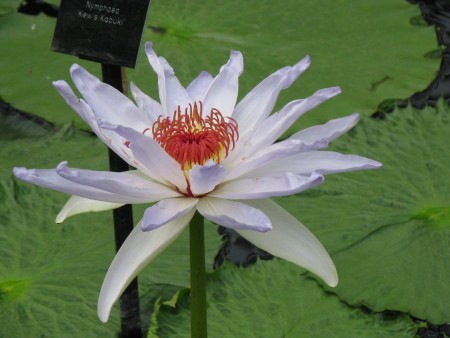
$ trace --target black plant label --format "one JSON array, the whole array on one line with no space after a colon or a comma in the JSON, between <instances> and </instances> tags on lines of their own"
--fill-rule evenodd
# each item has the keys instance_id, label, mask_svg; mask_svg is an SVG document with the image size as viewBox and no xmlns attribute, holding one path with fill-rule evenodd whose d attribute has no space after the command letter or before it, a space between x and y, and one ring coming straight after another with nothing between
<instances>
[{"instance_id":1,"label":"black plant label","mask_svg":"<svg viewBox=\"0 0 450 338\"><path fill-rule=\"evenodd\" d=\"M134 68L138 52L150 0L62 0L52 44L52 50L77 56L81 58L103 63Z\"/></svg>"}]
</instances>

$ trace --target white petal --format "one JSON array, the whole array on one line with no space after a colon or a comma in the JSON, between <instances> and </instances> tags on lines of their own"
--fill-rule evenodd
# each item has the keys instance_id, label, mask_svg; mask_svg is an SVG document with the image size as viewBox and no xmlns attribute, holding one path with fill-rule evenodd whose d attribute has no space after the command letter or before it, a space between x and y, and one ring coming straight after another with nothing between
<instances>
[{"instance_id":1,"label":"white petal","mask_svg":"<svg viewBox=\"0 0 450 338\"><path fill-rule=\"evenodd\" d=\"M174 198L160 201L156 204L146 209L144 216L141 222L141 229L144 231L148 231L153 230L168 223L177 219L187 214L194 208L198 201L198 199L194 198Z\"/></svg>"},{"instance_id":2,"label":"white petal","mask_svg":"<svg viewBox=\"0 0 450 338\"><path fill-rule=\"evenodd\" d=\"M130 88L133 96L139 109L140 109L142 114L149 114L149 124L148 128L151 128L153 124L157 120L158 116L162 115L163 113L162 107L160 103L154 100L149 96L144 93L132 82L130 84Z\"/></svg>"},{"instance_id":3,"label":"white petal","mask_svg":"<svg viewBox=\"0 0 450 338\"><path fill-rule=\"evenodd\" d=\"M255 148L263 148L275 142L296 120L306 112L313 109L323 102L335 96L341 92L340 87L332 87L330 88L322 89L316 92L311 96L303 100L299 100L293 101L288 104L279 111L260 123L255 129L253 133L253 138L252 140ZM250 152L254 152L251 149Z\"/></svg>"},{"instance_id":4,"label":"white petal","mask_svg":"<svg viewBox=\"0 0 450 338\"><path fill-rule=\"evenodd\" d=\"M223 116L231 116L233 112L236 103L238 92L238 79L243 70L243 58L241 53L237 51L232 51L228 63L221 67L220 72L212 82L205 95L203 105L205 114L208 114L214 108L220 111Z\"/></svg>"},{"instance_id":5,"label":"white petal","mask_svg":"<svg viewBox=\"0 0 450 338\"><path fill-rule=\"evenodd\" d=\"M88 186L124 196L128 197L136 203L148 203L157 201L168 198L183 196L174 189L134 174L131 172L120 172L98 171L79 169L72 169L67 166L67 162L61 162L57 168L57 173L62 177L75 183Z\"/></svg>"},{"instance_id":6,"label":"white petal","mask_svg":"<svg viewBox=\"0 0 450 338\"><path fill-rule=\"evenodd\" d=\"M298 140L286 140L274 144L261 150L248 158L242 158L240 163L235 166L226 177L224 181L232 180L251 172L265 165L267 165L282 158L304 151L308 150L308 146Z\"/></svg>"},{"instance_id":7,"label":"white petal","mask_svg":"<svg viewBox=\"0 0 450 338\"><path fill-rule=\"evenodd\" d=\"M269 231L272 227L271 223L267 216L260 210L243 203L216 198L205 197L200 199L196 209L206 218L218 224L231 229L246 229L259 232Z\"/></svg>"},{"instance_id":8,"label":"white petal","mask_svg":"<svg viewBox=\"0 0 450 338\"><path fill-rule=\"evenodd\" d=\"M189 85L186 89L187 92L192 102L201 101L203 102L206 91L210 85L213 80L213 79L212 75L205 71L202 71Z\"/></svg>"},{"instance_id":9,"label":"white petal","mask_svg":"<svg viewBox=\"0 0 450 338\"><path fill-rule=\"evenodd\" d=\"M113 87L102 82L79 65L75 64L71 67L71 72L72 78L76 86L94 112L97 119L103 119L112 124L118 124L133 128L137 130L142 130L149 126L150 121L147 115L143 115L128 97Z\"/></svg>"},{"instance_id":10,"label":"white petal","mask_svg":"<svg viewBox=\"0 0 450 338\"><path fill-rule=\"evenodd\" d=\"M63 178L57 173L55 169L27 169L23 167L16 167L12 170L15 176L22 181L69 194L91 199L122 204L135 203L140 203L127 196L116 194L102 190L79 184L73 182Z\"/></svg>"},{"instance_id":11,"label":"white petal","mask_svg":"<svg viewBox=\"0 0 450 338\"><path fill-rule=\"evenodd\" d=\"M261 167L249 174L252 177L258 177L261 175L275 175L287 172L292 172L298 174L308 174L312 172L316 172L323 175L328 174L361 170L375 169L381 167L381 163L370 159L355 155L347 155L329 151L309 151L284 158Z\"/></svg>"},{"instance_id":12,"label":"white petal","mask_svg":"<svg viewBox=\"0 0 450 338\"><path fill-rule=\"evenodd\" d=\"M315 173L313 173L309 176L297 175L290 173L279 176L268 176L253 178L238 179L222 184L207 196L229 199L257 199L266 198L274 196L284 196L297 193L313 187L323 182L323 176Z\"/></svg>"},{"instance_id":13,"label":"white petal","mask_svg":"<svg viewBox=\"0 0 450 338\"><path fill-rule=\"evenodd\" d=\"M66 82L62 80L52 82L54 87L60 94L71 108L74 109L83 120L90 125L93 130L97 127L95 122L94 116L89 113L93 114L92 110L88 111L83 107L80 101L71 88Z\"/></svg>"},{"instance_id":14,"label":"white petal","mask_svg":"<svg viewBox=\"0 0 450 338\"><path fill-rule=\"evenodd\" d=\"M294 139L299 139L307 143L312 143L323 140L330 142L346 132L355 126L359 120L359 113L354 113L354 114L340 118L331 120L324 124L311 127L300 131L294 134L289 138Z\"/></svg>"},{"instance_id":15,"label":"white petal","mask_svg":"<svg viewBox=\"0 0 450 338\"><path fill-rule=\"evenodd\" d=\"M227 171L224 167L217 164L210 160L203 166L196 165L191 169L189 174L190 186L191 192L196 196L205 194L211 191L223 180L227 173Z\"/></svg>"},{"instance_id":16,"label":"white petal","mask_svg":"<svg viewBox=\"0 0 450 338\"><path fill-rule=\"evenodd\" d=\"M248 130L252 130L255 125L268 116L272 111L275 105L278 96L281 90L287 88L296 80L299 75L309 67L310 63L310 59L308 55L292 67L286 67L279 70L265 79L246 95L236 106L232 117L237 121L242 135Z\"/></svg>"},{"instance_id":17,"label":"white petal","mask_svg":"<svg viewBox=\"0 0 450 338\"><path fill-rule=\"evenodd\" d=\"M159 144L151 138L130 128L128 128L121 126L113 126L100 122L100 127L114 131L130 142L130 148L137 162L134 165L146 175L155 180L164 184L172 184L179 188L184 193L187 185L184 176L179 164L163 150Z\"/></svg>"},{"instance_id":18,"label":"white petal","mask_svg":"<svg viewBox=\"0 0 450 338\"><path fill-rule=\"evenodd\" d=\"M145 47L148 59L153 69L158 77L158 84L160 100L163 110L163 114L166 116L172 116L173 112L180 106L182 110L188 106L189 102L188 94L175 75L172 68L164 58L157 56L153 49L153 46L151 42L146 42Z\"/></svg>"},{"instance_id":19,"label":"white petal","mask_svg":"<svg viewBox=\"0 0 450 338\"><path fill-rule=\"evenodd\" d=\"M311 271L325 281L329 286L333 287L337 285L338 279L336 269L326 250L312 233L292 216L274 202L268 199L262 200L247 201L252 206L258 208L264 211L270 219L274 229L265 233L261 233L253 231L238 230L239 234L258 247L270 253L275 256L285 259Z\"/></svg>"},{"instance_id":20,"label":"white petal","mask_svg":"<svg viewBox=\"0 0 450 338\"><path fill-rule=\"evenodd\" d=\"M77 196L71 196L62 209L58 214L55 221L57 223L62 223L66 219L71 216L82 213L89 212L96 212L114 209L125 205L121 203L115 203L99 201L85 198Z\"/></svg>"},{"instance_id":21,"label":"white petal","mask_svg":"<svg viewBox=\"0 0 450 338\"><path fill-rule=\"evenodd\" d=\"M126 240L116 255L105 277L100 293L98 303L98 315L101 321L105 322L108 320L111 309L113 305L136 275L151 261L175 240L186 226L196 210L192 210L191 212L164 226L149 232L143 232L139 225L136 226Z\"/></svg>"},{"instance_id":22,"label":"white petal","mask_svg":"<svg viewBox=\"0 0 450 338\"><path fill-rule=\"evenodd\" d=\"M98 137L118 155L128 163L132 162L132 155L131 150L124 146L122 138L115 133L108 130L103 130L98 127L97 117L90 106L83 100L78 99L68 84L64 81L55 81L53 84L55 88L72 108L76 111L91 128Z\"/></svg>"}]
</instances>

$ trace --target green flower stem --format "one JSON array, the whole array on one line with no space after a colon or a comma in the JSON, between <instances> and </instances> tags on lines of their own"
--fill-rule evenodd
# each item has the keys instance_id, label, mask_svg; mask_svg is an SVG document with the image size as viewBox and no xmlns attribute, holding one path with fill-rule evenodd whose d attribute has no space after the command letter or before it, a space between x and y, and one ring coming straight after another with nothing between
<instances>
[{"instance_id":1,"label":"green flower stem","mask_svg":"<svg viewBox=\"0 0 450 338\"><path fill-rule=\"evenodd\" d=\"M191 288L191 338L207 338L207 333L206 299L206 283L205 260L204 227L204 220L203 216L196 212L189 225L190 237L190 266Z\"/></svg>"}]
</instances>

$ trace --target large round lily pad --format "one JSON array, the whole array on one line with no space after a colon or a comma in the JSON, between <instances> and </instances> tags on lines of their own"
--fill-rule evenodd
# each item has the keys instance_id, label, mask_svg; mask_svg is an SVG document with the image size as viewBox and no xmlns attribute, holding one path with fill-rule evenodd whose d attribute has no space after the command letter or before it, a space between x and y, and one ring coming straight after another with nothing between
<instances>
[{"instance_id":1,"label":"large round lily pad","mask_svg":"<svg viewBox=\"0 0 450 338\"><path fill-rule=\"evenodd\" d=\"M366 313L362 310L349 307L340 301L336 296L326 293L313 281L302 275L302 270L290 263L276 259L268 262L261 262L247 269L238 269L232 266L224 266L208 278L207 286L208 294L208 334L212 337L259 337L263 338L286 337L413 337L416 325L406 316L400 314L392 317L386 315ZM158 312L153 317L153 328L147 337L174 338L190 336L189 292L184 292L170 302L160 302L155 305Z\"/></svg>"},{"instance_id":2,"label":"large round lily pad","mask_svg":"<svg viewBox=\"0 0 450 338\"><path fill-rule=\"evenodd\" d=\"M367 119L355 128L354 132L336 142L331 148L341 152L362 154L382 162L385 166L378 171L341 174L328 177L324 185L302 195L278 200L305 223L322 241L332 254L340 276L340 283L337 288L330 290L349 303L355 305L365 305L375 311L388 309L401 311L437 324L450 322L450 308L447 301L450 297L450 182L448 171L450 164L449 134L450 126L449 108L441 104L436 109L428 108L422 111L416 111L409 108L389 115L384 121Z\"/></svg>"},{"instance_id":3,"label":"large round lily pad","mask_svg":"<svg viewBox=\"0 0 450 338\"><path fill-rule=\"evenodd\" d=\"M3 134L0 140L2 151L0 157L2 169L0 178L0 336L9 337L112 337L119 331L117 311L107 325L101 325L96 316L96 306L98 291L114 250L114 245L111 226L112 218L110 214L97 214L87 221L81 215L77 223L55 224L55 216L67 198L61 194L25 184L12 179L12 165L32 165L48 167L56 164L59 156L71 156L74 162L86 165L90 160L99 163L107 158L98 154L103 149L94 138L78 134L71 128L67 128L54 135L50 132L43 136L41 127L33 130L31 122L16 120L16 124L24 124L27 128L17 128L14 141L5 139L9 134Z\"/></svg>"}]
</instances>

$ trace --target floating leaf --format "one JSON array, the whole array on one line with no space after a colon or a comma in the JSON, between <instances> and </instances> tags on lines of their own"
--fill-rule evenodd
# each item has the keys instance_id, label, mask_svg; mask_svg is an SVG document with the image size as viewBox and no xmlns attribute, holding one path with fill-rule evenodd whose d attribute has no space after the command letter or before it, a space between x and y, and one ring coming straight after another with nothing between
<instances>
[{"instance_id":1,"label":"floating leaf","mask_svg":"<svg viewBox=\"0 0 450 338\"><path fill-rule=\"evenodd\" d=\"M441 103L436 109L428 108L420 112L409 108L388 115L385 121L366 119L355 128L353 132L337 141L332 148L340 152L362 154L382 162L384 167L376 171L330 175L324 185L302 195L278 200L314 232L331 252L340 276L340 283L336 289L331 290L348 303L356 305L363 304L375 311L392 310L401 311L436 324L450 322L450 308L446 300L450 298L450 179L447 171L450 166L449 132L450 128L449 108Z\"/></svg>"},{"instance_id":2,"label":"floating leaf","mask_svg":"<svg viewBox=\"0 0 450 338\"><path fill-rule=\"evenodd\" d=\"M208 334L212 337L312 337L413 337L416 325L406 316L399 314L391 318L387 315L367 313L359 309L352 308L339 301L336 296L326 293L313 281L302 275L303 270L292 264L281 260L276 259L268 262L261 262L247 269L239 269L233 266L222 266L219 271L210 276L207 283L208 301ZM174 338L190 336L189 292L176 294L172 302L159 301L156 305L158 315L154 317L154 327L147 337Z\"/></svg>"}]
</instances>

